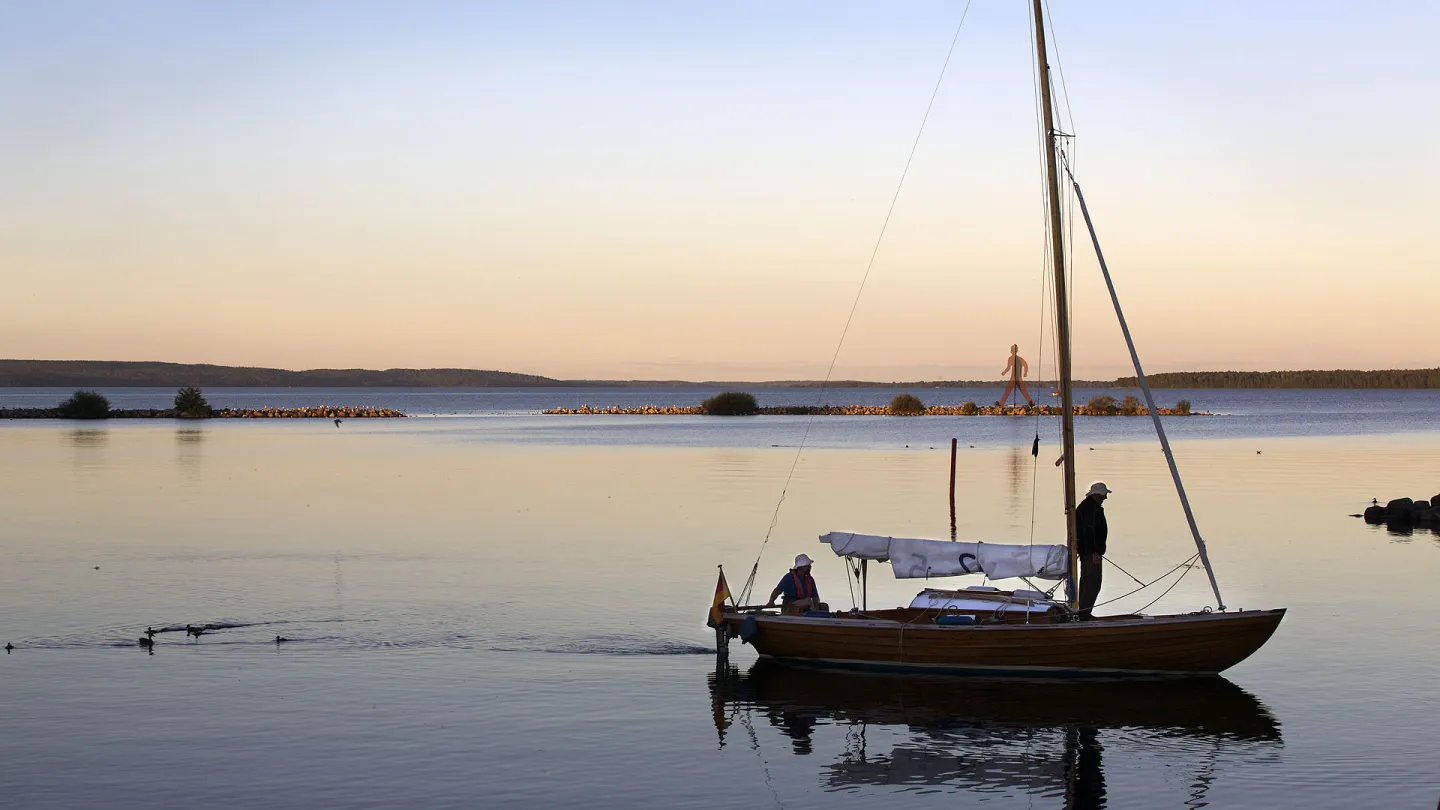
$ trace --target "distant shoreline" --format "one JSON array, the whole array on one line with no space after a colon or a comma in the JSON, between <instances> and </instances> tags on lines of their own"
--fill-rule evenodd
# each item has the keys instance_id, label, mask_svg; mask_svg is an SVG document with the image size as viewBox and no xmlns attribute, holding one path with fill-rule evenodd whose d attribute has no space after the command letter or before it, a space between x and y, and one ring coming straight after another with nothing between
<instances>
[{"instance_id":1,"label":"distant shoreline","mask_svg":"<svg viewBox=\"0 0 1440 810\"><path fill-rule=\"evenodd\" d=\"M1004 379L885 382L852 380L806 381L565 380L511 372L469 369L315 369L299 371L269 368L150 362L108 361L0 360L0 387L31 387L79 388L92 387L174 387L183 386L253 388L673 388L752 390L778 388L867 388L896 389L999 388L1005 385ZM1234 371L1168 372L1148 376L1153 388L1218 389L1341 389L1407 390L1440 389L1440 368L1408 370L1326 370L1239 372ZM1136 388L1134 376L1107 380L1074 381L1079 388ZM1042 391L1054 386L1054 381L1027 380L1031 387Z\"/></svg>"}]
</instances>

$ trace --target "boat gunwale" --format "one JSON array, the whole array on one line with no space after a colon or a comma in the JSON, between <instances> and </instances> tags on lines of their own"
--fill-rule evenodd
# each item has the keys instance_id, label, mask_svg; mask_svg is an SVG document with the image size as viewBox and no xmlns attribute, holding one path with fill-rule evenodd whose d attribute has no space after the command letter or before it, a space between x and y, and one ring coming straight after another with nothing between
<instances>
[{"instance_id":1,"label":"boat gunwale","mask_svg":"<svg viewBox=\"0 0 1440 810\"><path fill-rule=\"evenodd\" d=\"M1154 627L1158 624L1172 625L1232 620L1240 618L1255 619L1272 616L1283 617L1288 608L1273 608L1218 612L1179 614L1166 614L1136 618L1052 623L979 623L968 625L948 625L869 618L788 616L781 614L747 613L726 613L723 620L743 622L747 618L791 625L834 627L839 626L858 628L951 632L1000 631L1068 631L1089 632L1097 629Z\"/></svg>"}]
</instances>

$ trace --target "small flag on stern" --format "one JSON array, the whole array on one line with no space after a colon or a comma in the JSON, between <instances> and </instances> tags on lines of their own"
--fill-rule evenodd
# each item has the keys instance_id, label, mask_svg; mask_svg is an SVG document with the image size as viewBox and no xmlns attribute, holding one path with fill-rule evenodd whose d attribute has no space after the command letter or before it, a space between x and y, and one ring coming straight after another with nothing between
<instances>
[{"instance_id":1,"label":"small flag on stern","mask_svg":"<svg viewBox=\"0 0 1440 810\"><path fill-rule=\"evenodd\" d=\"M720 571L710 613L709 627L718 627L721 622L721 608L727 600L732 599L722 568Z\"/></svg>"}]
</instances>

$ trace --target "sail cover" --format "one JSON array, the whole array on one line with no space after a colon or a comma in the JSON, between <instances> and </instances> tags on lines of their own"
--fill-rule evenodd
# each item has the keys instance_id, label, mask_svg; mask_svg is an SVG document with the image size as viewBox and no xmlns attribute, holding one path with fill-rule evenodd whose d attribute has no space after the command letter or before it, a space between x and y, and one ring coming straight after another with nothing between
<instances>
[{"instance_id":1,"label":"sail cover","mask_svg":"<svg viewBox=\"0 0 1440 810\"><path fill-rule=\"evenodd\" d=\"M830 544L835 554L846 557L891 562L895 578L921 578L983 573L992 580L1024 576L1055 580L1063 579L1068 571L1069 553L1065 545L1013 545L977 542L964 542L865 535L845 532L832 532L819 537L821 542Z\"/></svg>"}]
</instances>

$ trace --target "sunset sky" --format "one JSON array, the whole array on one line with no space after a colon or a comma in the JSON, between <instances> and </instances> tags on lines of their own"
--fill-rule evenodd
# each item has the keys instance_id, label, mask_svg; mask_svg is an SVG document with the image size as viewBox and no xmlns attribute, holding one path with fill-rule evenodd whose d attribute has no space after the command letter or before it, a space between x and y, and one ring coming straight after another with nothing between
<instances>
[{"instance_id":1,"label":"sunset sky","mask_svg":"<svg viewBox=\"0 0 1440 810\"><path fill-rule=\"evenodd\" d=\"M778 379L824 376L965 2L498 3L46 2L0 4L0 357L201 362L287 367L470 367L576 378ZM1432 367L1439 364L1440 100L1440 4L1432 2L1051 2L1076 166L1148 370ZM838 364L836 377L886 380L998 377L1012 342L1038 361L1044 233L1027 11L1024 0L974 0ZM1077 213L1075 351L1078 377L1126 374L1129 362Z\"/></svg>"}]
</instances>

